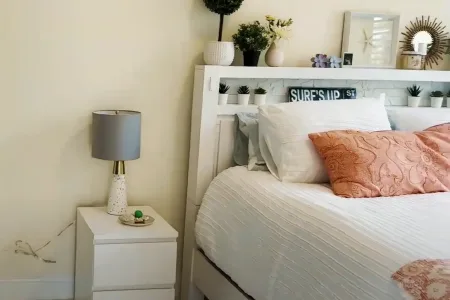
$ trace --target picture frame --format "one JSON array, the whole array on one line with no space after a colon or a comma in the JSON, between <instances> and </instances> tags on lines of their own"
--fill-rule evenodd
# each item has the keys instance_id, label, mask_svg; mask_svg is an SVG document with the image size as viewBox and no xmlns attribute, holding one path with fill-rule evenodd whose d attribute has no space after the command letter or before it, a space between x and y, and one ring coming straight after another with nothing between
<instances>
[{"instance_id":1,"label":"picture frame","mask_svg":"<svg viewBox=\"0 0 450 300\"><path fill-rule=\"evenodd\" d=\"M342 62L342 68L351 68L353 65L353 53L348 52L344 52L346 53L343 53Z\"/></svg>"},{"instance_id":2,"label":"picture frame","mask_svg":"<svg viewBox=\"0 0 450 300\"><path fill-rule=\"evenodd\" d=\"M400 16L391 14L379 14L347 11L344 15L344 22L342 46L341 52L343 57L345 53L353 53L352 68L396 68L399 39L400 25Z\"/></svg>"}]
</instances>

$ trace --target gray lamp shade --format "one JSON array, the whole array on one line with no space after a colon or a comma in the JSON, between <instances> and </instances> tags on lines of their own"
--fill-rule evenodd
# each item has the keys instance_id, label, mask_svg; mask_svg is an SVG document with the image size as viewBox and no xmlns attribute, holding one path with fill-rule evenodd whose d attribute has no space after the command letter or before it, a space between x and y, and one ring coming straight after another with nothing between
<instances>
[{"instance_id":1,"label":"gray lamp shade","mask_svg":"<svg viewBox=\"0 0 450 300\"><path fill-rule=\"evenodd\" d=\"M116 110L105 110L93 112L93 124L92 128L93 132L92 137L92 157L104 160L117 161L121 161L134 160L140 158L141 126L141 113L136 111Z\"/></svg>"}]
</instances>

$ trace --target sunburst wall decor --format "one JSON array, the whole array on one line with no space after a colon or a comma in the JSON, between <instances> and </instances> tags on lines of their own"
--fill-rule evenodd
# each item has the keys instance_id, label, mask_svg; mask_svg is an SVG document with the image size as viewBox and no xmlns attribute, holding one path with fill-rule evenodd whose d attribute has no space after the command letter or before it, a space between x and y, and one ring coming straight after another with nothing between
<instances>
[{"instance_id":1,"label":"sunburst wall decor","mask_svg":"<svg viewBox=\"0 0 450 300\"><path fill-rule=\"evenodd\" d=\"M421 19L417 18L416 17L415 21L410 21L410 25L406 26L406 32L401 32L405 39L400 42L404 44L400 47L406 51L414 51L413 41L416 34L422 31L426 31L430 34L432 39L432 43L428 45L428 53L425 59L425 66L429 66L431 68L433 64L438 64L440 59L441 61L447 49L447 44L448 34L445 30L446 26L443 25L441 21L439 21L435 17L433 21L430 16L426 17L422 16Z\"/></svg>"}]
</instances>

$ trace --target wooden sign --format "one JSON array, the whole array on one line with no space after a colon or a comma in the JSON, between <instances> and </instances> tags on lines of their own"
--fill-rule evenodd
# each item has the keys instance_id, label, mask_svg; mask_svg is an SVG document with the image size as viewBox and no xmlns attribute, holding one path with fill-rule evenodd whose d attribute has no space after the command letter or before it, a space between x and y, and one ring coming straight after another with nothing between
<instances>
[{"instance_id":1,"label":"wooden sign","mask_svg":"<svg viewBox=\"0 0 450 300\"><path fill-rule=\"evenodd\" d=\"M322 88L300 87L289 87L289 102L308 101L336 100L356 99L356 88Z\"/></svg>"}]
</instances>

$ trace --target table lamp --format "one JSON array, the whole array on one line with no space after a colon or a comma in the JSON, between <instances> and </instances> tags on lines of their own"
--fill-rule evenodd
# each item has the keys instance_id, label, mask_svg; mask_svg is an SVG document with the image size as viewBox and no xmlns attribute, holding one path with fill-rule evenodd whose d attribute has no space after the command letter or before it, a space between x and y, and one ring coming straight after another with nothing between
<instances>
[{"instance_id":1,"label":"table lamp","mask_svg":"<svg viewBox=\"0 0 450 300\"><path fill-rule=\"evenodd\" d=\"M120 110L102 110L93 112L92 157L104 160L114 161L113 168L113 177L108 200L107 212L112 215L122 215L126 213L127 207L127 192L125 178L125 161L138 159L140 155L141 125L141 113L136 111Z\"/></svg>"}]
</instances>

